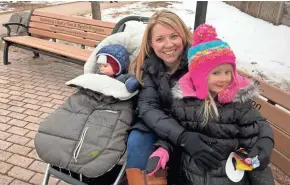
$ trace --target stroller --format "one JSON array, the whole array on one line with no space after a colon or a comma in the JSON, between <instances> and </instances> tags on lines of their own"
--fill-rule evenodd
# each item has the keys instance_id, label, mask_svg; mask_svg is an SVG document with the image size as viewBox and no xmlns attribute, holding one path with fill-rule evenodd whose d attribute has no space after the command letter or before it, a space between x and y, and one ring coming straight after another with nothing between
<instances>
[{"instance_id":1,"label":"stroller","mask_svg":"<svg viewBox=\"0 0 290 185\"><path fill-rule=\"evenodd\" d=\"M114 160L111 164L106 164L99 166L93 166L85 165L87 166L68 165L62 161L58 161L59 159L54 158L55 163L53 165L47 157L52 154L47 154L56 142L62 142L54 138L49 145L44 146L45 138L48 138L45 133L38 132L35 138L35 144L37 152L44 161L48 163L42 184L47 185L49 181L50 176L54 176L57 178L70 184L78 185L99 184L111 184L116 185L121 183L125 178L125 170L126 162L125 164L126 150L126 131L129 127L129 124L128 127L122 127L118 139L123 138L123 139L117 146L121 146L119 150L111 150L112 154L107 152L107 156L113 156ZM103 46L111 44L122 44L128 51L130 61L133 61L137 56L142 37L142 35L136 35L135 37L125 32L113 34L105 39L95 48L84 67L84 74L66 83L68 85L82 87L79 91L81 93L88 87L86 83L95 72L96 67L95 58L97 51ZM148 21L148 17L130 16L125 18L124 18L117 23L114 30L124 31L127 21L137 21L145 23ZM137 94L128 93L127 95L124 91L120 94L109 94L110 96L118 98L122 100L126 100ZM81 144L78 143L74 155L70 161L74 160L77 161L77 157L79 154L81 147L86 147L86 144L81 143ZM109 92L108 88L100 88L97 81L93 89L89 87L89 92L84 93L89 93L96 88L96 92ZM67 151L73 149L70 147L66 148L59 148L59 152L54 150L53 152L60 155L67 154ZM103 173L96 177L92 171L101 167ZM80 140L83 140L87 130L83 130L80 135ZM90 157L101 155L98 151L90 153ZM39 152L41 150L47 152L44 154ZM53 126L57 127L59 125L54 123ZM122 92L122 90L118 90L117 93ZM70 127L64 127L61 129L66 129ZM66 152L61 153L62 149ZM52 122L53 118L48 121ZM131 44L134 40L135 44ZM89 173L87 169L91 169ZM119 88L123 87L117 85ZM48 120L45 118L44 122ZM99 130L100 134L103 132ZM99 80L103 82L103 79ZM116 87L115 84L112 86ZM40 142L40 137L42 141ZM59 164L61 165L54 165Z\"/></svg>"}]
</instances>

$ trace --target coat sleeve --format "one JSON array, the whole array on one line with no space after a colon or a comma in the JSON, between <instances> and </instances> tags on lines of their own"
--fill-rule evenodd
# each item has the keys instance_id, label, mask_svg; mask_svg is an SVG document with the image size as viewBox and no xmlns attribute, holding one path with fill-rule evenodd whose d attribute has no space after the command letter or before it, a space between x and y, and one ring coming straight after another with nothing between
<instances>
[{"instance_id":1,"label":"coat sleeve","mask_svg":"<svg viewBox=\"0 0 290 185\"><path fill-rule=\"evenodd\" d=\"M172 150L174 150L174 146L169 142L168 141L159 139L154 145L154 148L158 149L160 147L164 148L167 152L168 151L169 154L171 154L175 151Z\"/></svg>"},{"instance_id":2,"label":"coat sleeve","mask_svg":"<svg viewBox=\"0 0 290 185\"><path fill-rule=\"evenodd\" d=\"M259 111L252 106L251 101L247 101L249 102L246 102L241 110L241 115L240 124L241 128L240 130L243 138L249 138L247 139L243 139L241 144L243 145L250 146L254 144L255 143L251 143L251 139L250 139L252 135L257 135L258 137L257 139L263 138L267 137L274 141L274 137L273 132L269 124L266 120L260 113Z\"/></svg>"},{"instance_id":3,"label":"coat sleeve","mask_svg":"<svg viewBox=\"0 0 290 185\"><path fill-rule=\"evenodd\" d=\"M163 111L161 110L161 106L160 95L158 91L156 86L153 81L151 75L144 72L143 75L143 86L139 94L138 105L139 117L144 120L145 124L155 132L160 138L171 141L173 144L177 145L179 135L185 130L175 119L168 115Z\"/></svg>"}]
</instances>

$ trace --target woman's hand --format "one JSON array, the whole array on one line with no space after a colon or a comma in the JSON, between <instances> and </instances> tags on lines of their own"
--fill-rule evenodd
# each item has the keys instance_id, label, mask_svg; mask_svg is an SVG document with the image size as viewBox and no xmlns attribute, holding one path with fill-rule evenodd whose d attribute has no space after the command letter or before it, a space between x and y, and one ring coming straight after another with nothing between
<instances>
[{"instance_id":1,"label":"woman's hand","mask_svg":"<svg viewBox=\"0 0 290 185\"><path fill-rule=\"evenodd\" d=\"M191 156L191 158L198 162L199 167L201 167L201 165L205 165L201 168L206 169L216 169L221 166L221 162L220 162L223 158L224 157L210 146L210 145L214 145L217 141L204 135L194 132L185 132L179 137L178 142L178 144L185 149L187 153Z\"/></svg>"},{"instance_id":2,"label":"woman's hand","mask_svg":"<svg viewBox=\"0 0 290 185\"><path fill-rule=\"evenodd\" d=\"M156 151L152 153L152 154L149 158L147 163L146 172L149 175L147 176L151 176L155 174L160 168L165 169L166 163L168 162L169 158L169 156L168 151L161 147L159 147Z\"/></svg>"}]
</instances>

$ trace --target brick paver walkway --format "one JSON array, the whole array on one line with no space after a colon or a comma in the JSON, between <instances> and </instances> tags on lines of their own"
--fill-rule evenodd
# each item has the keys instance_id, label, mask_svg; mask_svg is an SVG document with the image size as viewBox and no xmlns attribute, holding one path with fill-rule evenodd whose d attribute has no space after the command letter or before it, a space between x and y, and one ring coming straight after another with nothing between
<instances>
[{"instance_id":1,"label":"brick paver walkway","mask_svg":"<svg viewBox=\"0 0 290 185\"><path fill-rule=\"evenodd\" d=\"M67 97L73 93L75 89L64 85L65 82L83 73L81 66L76 65L49 57L43 56L37 59L32 59L32 53L24 50L10 52L9 56L9 60L13 64L4 66L2 60L3 51L0 50L0 185L24 185L41 184L46 166L37 155L34 146L34 137L41 121L51 112L64 102ZM54 178L50 178L50 185L61 185L66 184Z\"/></svg>"}]
</instances>

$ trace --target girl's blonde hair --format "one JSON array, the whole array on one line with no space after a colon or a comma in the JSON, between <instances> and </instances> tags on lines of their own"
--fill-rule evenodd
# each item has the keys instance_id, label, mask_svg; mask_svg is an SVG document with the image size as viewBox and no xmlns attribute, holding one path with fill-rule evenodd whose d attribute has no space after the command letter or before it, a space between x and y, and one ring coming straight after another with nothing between
<instances>
[{"instance_id":1,"label":"girl's blonde hair","mask_svg":"<svg viewBox=\"0 0 290 185\"><path fill-rule=\"evenodd\" d=\"M206 125L208 122L209 118L217 119L219 116L218 110L215 102L213 97L210 93L209 91L208 94L208 95L204 101L203 108L203 122L201 124L202 127Z\"/></svg>"},{"instance_id":2,"label":"girl's blonde hair","mask_svg":"<svg viewBox=\"0 0 290 185\"><path fill-rule=\"evenodd\" d=\"M184 45L185 46L191 43L192 39L192 34L185 24L180 18L179 16L172 12L167 10L163 10L153 14L148 23L144 33L139 54L135 61L133 61L130 65L130 71L135 68L136 76L136 77L141 84L142 84L142 79L141 81L142 75L142 65L145 58L150 53L152 49L150 45L152 37L152 31L153 27L157 24L168 26L173 29L177 31L177 32L181 38Z\"/></svg>"}]
</instances>

